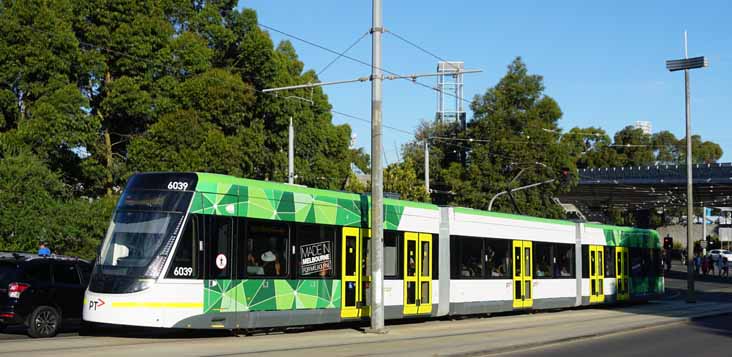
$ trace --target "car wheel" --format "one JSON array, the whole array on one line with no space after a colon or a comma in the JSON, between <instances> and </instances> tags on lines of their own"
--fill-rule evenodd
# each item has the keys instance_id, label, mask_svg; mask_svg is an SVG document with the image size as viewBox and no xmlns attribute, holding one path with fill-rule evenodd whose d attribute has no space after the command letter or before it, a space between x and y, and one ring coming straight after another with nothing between
<instances>
[{"instance_id":1,"label":"car wheel","mask_svg":"<svg viewBox=\"0 0 732 357\"><path fill-rule=\"evenodd\" d=\"M55 308L48 306L40 306L34 310L30 317L28 332L30 336L35 338L52 337L56 335L59 329L61 321L61 315Z\"/></svg>"}]
</instances>

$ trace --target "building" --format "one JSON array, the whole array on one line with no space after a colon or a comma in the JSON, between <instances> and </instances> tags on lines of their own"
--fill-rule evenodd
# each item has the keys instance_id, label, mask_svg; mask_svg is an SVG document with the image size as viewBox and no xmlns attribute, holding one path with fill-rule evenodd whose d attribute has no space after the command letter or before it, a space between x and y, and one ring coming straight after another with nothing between
<instances>
[{"instance_id":1,"label":"building","mask_svg":"<svg viewBox=\"0 0 732 357\"><path fill-rule=\"evenodd\" d=\"M652 134L652 126L650 121L636 121L635 125L633 126L637 129L641 129L645 135L650 135Z\"/></svg>"}]
</instances>

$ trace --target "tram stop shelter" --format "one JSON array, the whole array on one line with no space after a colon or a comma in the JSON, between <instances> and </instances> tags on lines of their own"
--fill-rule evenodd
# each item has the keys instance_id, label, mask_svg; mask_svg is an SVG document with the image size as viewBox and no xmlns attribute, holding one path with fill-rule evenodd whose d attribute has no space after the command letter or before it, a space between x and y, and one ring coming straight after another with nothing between
<instances>
[{"instance_id":1,"label":"tram stop shelter","mask_svg":"<svg viewBox=\"0 0 732 357\"><path fill-rule=\"evenodd\" d=\"M620 167L612 168L588 168L579 170L579 184L570 192L561 195L557 198L564 204L572 204L590 220L601 221L609 208L618 208L635 211L681 207L686 206L686 165L658 165L654 166ZM695 207L732 207L732 163L715 163L693 165L693 198Z\"/></svg>"}]
</instances>

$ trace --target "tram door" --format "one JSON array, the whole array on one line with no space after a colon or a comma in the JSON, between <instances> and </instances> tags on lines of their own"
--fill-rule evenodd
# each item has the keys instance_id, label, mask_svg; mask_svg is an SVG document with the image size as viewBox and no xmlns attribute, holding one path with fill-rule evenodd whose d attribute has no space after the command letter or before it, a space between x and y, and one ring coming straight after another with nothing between
<instances>
[{"instance_id":1,"label":"tram door","mask_svg":"<svg viewBox=\"0 0 732 357\"><path fill-rule=\"evenodd\" d=\"M352 227L344 227L342 233L341 252L342 262L341 315L342 318L357 318L369 316L369 310L366 304L366 294L365 283L368 283L368 278L366 270L367 252L367 242L366 235L361 229Z\"/></svg>"},{"instance_id":2,"label":"tram door","mask_svg":"<svg viewBox=\"0 0 732 357\"><path fill-rule=\"evenodd\" d=\"M431 275L432 267L432 257L431 250L432 238L431 234L422 234L407 232L404 236L404 308L403 312L405 315L422 314L429 314L432 310L432 279Z\"/></svg>"},{"instance_id":3,"label":"tram door","mask_svg":"<svg viewBox=\"0 0 732 357\"><path fill-rule=\"evenodd\" d=\"M530 308L533 306L532 289L532 280L533 276L532 263L532 242L528 241L513 241L513 283L514 293L513 308Z\"/></svg>"},{"instance_id":4,"label":"tram door","mask_svg":"<svg viewBox=\"0 0 732 357\"><path fill-rule=\"evenodd\" d=\"M617 289L617 301L624 301L629 299L628 272L628 247L616 247L615 262L616 271Z\"/></svg>"},{"instance_id":5,"label":"tram door","mask_svg":"<svg viewBox=\"0 0 732 357\"><path fill-rule=\"evenodd\" d=\"M603 246L590 245L589 251L590 257L590 303L600 303L604 302L604 262L603 264L604 251Z\"/></svg>"}]
</instances>

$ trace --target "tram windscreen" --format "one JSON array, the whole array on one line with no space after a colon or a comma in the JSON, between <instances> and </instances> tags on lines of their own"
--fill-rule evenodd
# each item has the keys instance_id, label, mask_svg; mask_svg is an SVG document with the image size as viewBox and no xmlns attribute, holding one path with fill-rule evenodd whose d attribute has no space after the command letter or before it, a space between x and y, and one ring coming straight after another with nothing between
<instances>
[{"instance_id":1,"label":"tram windscreen","mask_svg":"<svg viewBox=\"0 0 732 357\"><path fill-rule=\"evenodd\" d=\"M141 276L145 275L145 271L152 261L158 254L161 247L183 215L179 213L144 211L116 211L101 253L99 263L102 273L112 275Z\"/></svg>"}]
</instances>

